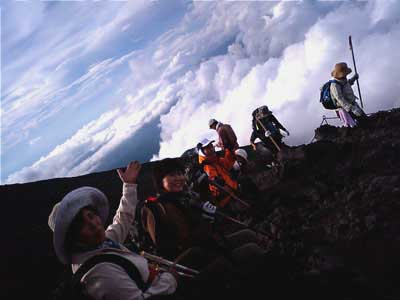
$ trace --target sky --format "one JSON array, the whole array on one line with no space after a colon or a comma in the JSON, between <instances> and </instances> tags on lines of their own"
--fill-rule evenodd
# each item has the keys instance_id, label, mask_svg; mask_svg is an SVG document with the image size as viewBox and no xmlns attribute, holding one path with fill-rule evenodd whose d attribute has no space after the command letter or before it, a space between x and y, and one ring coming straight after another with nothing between
<instances>
[{"instance_id":1,"label":"sky","mask_svg":"<svg viewBox=\"0 0 400 300\"><path fill-rule=\"evenodd\" d=\"M366 112L370 113L400 106L398 71L400 66L400 0L352 1L187 1L179 0L157 1L128 0L78 1L2 0L0 4L1 30L1 184L21 183L60 177L70 177L122 167L132 160L147 161L179 156L204 138L216 138L216 132L208 128L208 119L214 118L233 127L240 145L248 145L251 132L251 112L258 106L267 105L291 134L284 141L293 146L310 142L324 115L333 116L332 111L325 111L319 102L320 87L328 80L335 63L345 61L354 69L347 37L352 36L362 96Z\"/></svg>"}]
</instances>

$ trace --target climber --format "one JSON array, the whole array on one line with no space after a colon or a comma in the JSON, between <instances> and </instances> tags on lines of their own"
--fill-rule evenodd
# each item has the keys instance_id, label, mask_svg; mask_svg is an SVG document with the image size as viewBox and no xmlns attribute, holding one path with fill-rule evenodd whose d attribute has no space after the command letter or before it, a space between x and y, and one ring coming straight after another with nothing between
<instances>
[{"instance_id":1,"label":"climber","mask_svg":"<svg viewBox=\"0 0 400 300\"><path fill-rule=\"evenodd\" d=\"M181 264L196 269L200 270L200 275L196 278L199 285L195 290L211 294L213 290L224 289L235 274L247 275L254 271L258 263L263 262L265 251L260 247L263 243L260 237L253 231L249 229L238 230L226 235L216 229L215 220L218 216L218 208L208 201L204 201L195 193L186 188L184 170L178 159L167 158L156 163L154 167L154 178L159 194L157 201L148 206L145 214L141 217L143 224L151 235L156 246L158 255L174 260L178 257Z\"/></svg>"},{"instance_id":2,"label":"climber","mask_svg":"<svg viewBox=\"0 0 400 300\"><path fill-rule=\"evenodd\" d=\"M203 167L204 172L206 173L210 182L209 189L213 197L213 202L219 207L225 207L230 210L235 211L242 209L236 200L232 202L232 195L225 193L218 187L221 186L233 194L237 192L238 186L237 182L231 178L230 172L236 160L234 155L229 149L225 149L224 157L220 157L216 154L215 149L213 144L213 140L204 139L199 143L197 145L197 149L199 157L199 162ZM218 186L213 184L214 181Z\"/></svg>"},{"instance_id":3,"label":"climber","mask_svg":"<svg viewBox=\"0 0 400 300\"><path fill-rule=\"evenodd\" d=\"M280 123L268 108L268 107L264 105L254 110L252 114L252 125L253 131L250 138L250 142L254 150L256 150L255 139L259 138L263 143L271 152L275 156L280 150L283 145L282 139L283 137L280 131L281 129L289 136L289 131Z\"/></svg>"},{"instance_id":4,"label":"climber","mask_svg":"<svg viewBox=\"0 0 400 300\"><path fill-rule=\"evenodd\" d=\"M330 86L330 93L333 100L337 108L336 113L342 122L345 127L354 127L357 121L363 120L366 116L365 112L359 106L356 101L357 97L355 95L351 86L353 85L355 81L359 78L359 74L355 74L351 79L347 79L347 75L353 71L348 67L346 63L340 62L335 65L334 69L331 73L333 78L332 82Z\"/></svg>"},{"instance_id":5,"label":"climber","mask_svg":"<svg viewBox=\"0 0 400 300\"><path fill-rule=\"evenodd\" d=\"M82 265L103 254L116 257L130 265L131 269L136 269L136 280L133 280L126 270L111 262L103 262L94 265L80 280L84 293L92 299L142 299L157 295L168 295L174 293L177 287L177 276L175 271L161 273L157 273L149 267L147 260L137 253L132 252L122 245L128 233L128 229L134 220L134 213L137 202L137 178L141 168L140 163L136 161L128 164L125 171L118 169L118 174L123 184L123 194L112 223L105 231L104 226L108 217L109 205L107 197L98 189L91 187L82 187L71 191L58 203L54 206L48 220L49 226L53 230L55 252L59 260L64 264L71 264L73 273L77 272Z\"/></svg>"},{"instance_id":6,"label":"climber","mask_svg":"<svg viewBox=\"0 0 400 300\"><path fill-rule=\"evenodd\" d=\"M239 146L237 140L236 134L234 132L232 128L229 124L224 124L214 119L210 119L208 124L210 129L213 129L217 131L219 138L218 143L215 145L225 151L225 149L230 149L228 150L232 151L236 150Z\"/></svg>"}]
</instances>

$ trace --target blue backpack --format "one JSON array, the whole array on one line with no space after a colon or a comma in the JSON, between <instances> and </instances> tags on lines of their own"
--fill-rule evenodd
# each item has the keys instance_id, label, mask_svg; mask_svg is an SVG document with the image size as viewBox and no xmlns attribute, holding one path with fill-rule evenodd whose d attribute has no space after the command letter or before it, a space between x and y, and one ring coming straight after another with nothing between
<instances>
[{"instance_id":1,"label":"blue backpack","mask_svg":"<svg viewBox=\"0 0 400 300\"><path fill-rule=\"evenodd\" d=\"M330 80L324 84L321 89L320 97L320 101L325 109L332 110L336 109L337 107L334 100L332 99L330 91L330 87L332 82L336 82L334 83L341 84L336 80Z\"/></svg>"}]
</instances>

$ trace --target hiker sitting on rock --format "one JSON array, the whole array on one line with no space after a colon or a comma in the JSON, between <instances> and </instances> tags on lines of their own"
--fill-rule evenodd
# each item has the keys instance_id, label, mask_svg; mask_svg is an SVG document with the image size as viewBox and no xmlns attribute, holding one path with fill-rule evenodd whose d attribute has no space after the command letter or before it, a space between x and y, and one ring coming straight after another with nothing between
<instances>
[{"instance_id":1,"label":"hiker sitting on rock","mask_svg":"<svg viewBox=\"0 0 400 300\"><path fill-rule=\"evenodd\" d=\"M250 138L250 142L254 150L256 150L255 140L258 138L262 141L265 146L270 150L273 155L276 155L280 148L284 145L282 141L283 136L280 132L281 129L289 135L289 131L280 123L268 108L268 107L264 105L254 110L252 114L252 125L253 131Z\"/></svg>"},{"instance_id":2,"label":"hiker sitting on rock","mask_svg":"<svg viewBox=\"0 0 400 300\"><path fill-rule=\"evenodd\" d=\"M122 260L136 270L136 281L132 278L124 268L111 262L104 262L96 264L85 273L80 281L83 288L83 293L93 299L144 299L156 295L166 295L174 293L177 287L176 274L167 272L156 274L150 270L147 260L137 253L132 252L122 245L127 236L129 227L133 223L137 201L137 187L136 182L141 166L137 161L129 163L125 171L119 169L118 174L123 183L122 197L112 223L105 231L104 227L109 213L109 205L107 197L98 189L91 187L81 187L70 192L58 203L54 207L49 217L49 225L54 233L54 249L59 260L64 264L71 264L73 273L77 272L82 265L97 256L103 254L109 254Z\"/></svg>"},{"instance_id":3,"label":"hiker sitting on rock","mask_svg":"<svg viewBox=\"0 0 400 300\"><path fill-rule=\"evenodd\" d=\"M225 150L224 157L219 157L215 151L215 148L213 144L214 140L203 139L197 146L199 158L199 162L203 167L204 172L206 173L210 182L209 189L214 199L213 203L222 208L225 207L232 210L236 210L240 209L236 201L232 201L232 196L229 194L237 192L238 186L237 182L231 178L230 172L236 160L234 154L228 149ZM227 191L223 191L224 188Z\"/></svg>"},{"instance_id":4,"label":"hiker sitting on rock","mask_svg":"<svg viewBox=\"0 0 400 300\"><path fill-rule=\"evenodd\" d=\"M352 127L356 125L354 119L358 120L367 116L357 103L356 101L357 97L355 95L351 86L353 85L355 81L359 78L359 74L355 74L351 79L347 79L347 75L353 71L348 67L346 63L340 62L335 65L334 69L331 73L333 80L330 86L330 91L332 99L335 103L337 108L336 113L343 123L345 127Z\"/></svg>"},{"instance_id":5,"label":"hiker sitting on rock","mask_svg":"<svg viewBox=\"0 0 400 300\"><path fill-rule=\"evenodd\" d=\"M218 142L216 146L221 148L224 152L227 148L228 149L232 152L236 150L239 146L237 142L237 138L232 128L229 124L224 124L214 119L210 119L209 122L209 128L217 131L219 138Z\"/></svg>"},{"instance_id":6,"label":"hiker sitting on rock","mask_svg":"<svg viewBox=\"0 0 400 300\"><path fill-rule=\"evenodd\" d=\"M154 167L154 179L160 194L157 200L148 206L145 213L141 218L157 249L157 254L168 259L173 260L179 257L178 263L201 271L197 279L200 287L212 290L220 288L236 273L250 272L255 269L258 260L262 260L266 252L256 243L263 243L254 231L248 229L240 230L222 237L220 232L214 230L213 220L216 216L217 208L209 202L202 201L196 193L185 190L186 184L184 170L178 159L167 158L156 163ZM228 252L235 265L224 257Z\"/></svg>"}]
</instances>

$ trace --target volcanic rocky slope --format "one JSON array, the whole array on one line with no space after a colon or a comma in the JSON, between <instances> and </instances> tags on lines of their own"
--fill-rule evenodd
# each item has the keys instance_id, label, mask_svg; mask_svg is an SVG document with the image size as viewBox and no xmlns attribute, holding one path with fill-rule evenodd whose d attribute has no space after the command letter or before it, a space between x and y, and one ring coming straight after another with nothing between
<instances>
[{"instance_id":1,"label":"volcanic rocky slope","mask_svg":"<svg viewBox=\"0 0 400 300\"><path fill-rule=\"evenodd\" d=\"M260 265L260 275L254 279L255 291L263 293L258 298L291 299L295 298L316 299L400 299L400 172L400 108L373 114L356 128L339 128L327 125L322 126L315 131L315 140L312 144L284 149L279 155L280 165L268 169L268 155L263 155L262 149L256 153L246 147L252 160L248 176L256 183L261 192L252 210L253 217L252 226L267 233L265 245L271 256L269 264ZM0 190L3 207L1 282L2 299L12 299L27 296L31 298L48 298L65 270L57 260L52 248L52 236L47 224L47 219L53 205L61 199L71 189L86 185L97 187L108 196L113 212L117 207L121 191L121 184L115 170L78 177L48 180L32 183L1 186ZM154 183L152 179L152 163L145 163L139 181L139 195L142 200L154 193ZM191 150L182 155L182 161L188 166L195 164L196 158Z\"/></svg>"}]
</instances>

